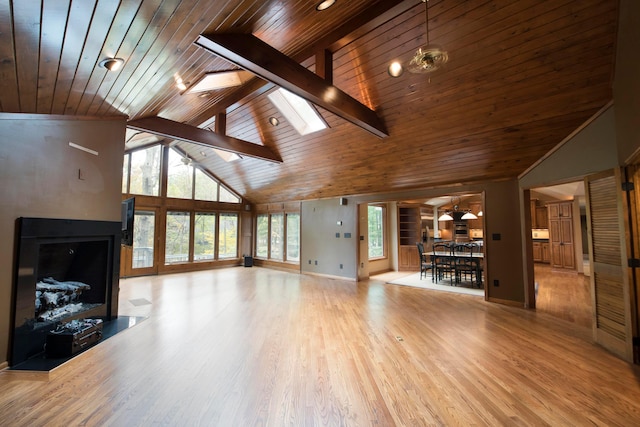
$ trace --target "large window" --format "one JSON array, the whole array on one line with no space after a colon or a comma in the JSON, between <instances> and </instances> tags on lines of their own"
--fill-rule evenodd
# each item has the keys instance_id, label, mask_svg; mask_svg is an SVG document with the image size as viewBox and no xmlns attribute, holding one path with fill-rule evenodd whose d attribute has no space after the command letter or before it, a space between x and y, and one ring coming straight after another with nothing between
<instances>
[{"instance_id":1,"label":"large window","mask_svg":"<svg viewBox=\"0 0 640 427\"><path fill-rule=\"evenodd\" d=\"M131 155L126 155L124 156L123 167L122 192L123 194L128 193L129 175L129 170L131 159Z\"/></svg>"},{"instance_id":2,"label":"large window","mask_svg":"<svg viewBox=\"0 0 640 427\"><path fill-rule=\"evenodd\" d=\"M381 258L385 256L385 223L386 211L383 206L369 205L368 208L368 255L369 259Z\"/></svg>"},{"instance_id":3,"label":"large window","mask_svg":"<svg viewBox=\"0 0 640 427\"><path fill-rule=\"evenodd\" d=\"M167 193L167 197L187 199L192 199L193 195L193 189L194 169L187 157L182 156L176 150L170 149L168 157Z\"/></svg>"},{"instance_id":4,"label":"large window","mask_svg":"<svg viewBox=\"0 0 640 427\"><path fill-rule=\"evenodd\" d=\"M227 189L221 185L220 186L219 202L239 203L240 202L240 198Z\"/></svg>"},{"instance_id":5,"label":"large window","mask_svg":"<svg viewBox=\"0 0 640 427\"><path fill-rule=\"evenodd\" d=\"M223 213L219 215L220 219L219 228L219 251L218 256L220 259L237 257L238 237L238 215L235 213Z\"/></svg>"},{"instance_id":6,"label":"large window","mask_svg":"<svg viewBox=\"0 0 640 427\"><path fill-rule=\"evenodd\" d=\"M153 267L154 263L155 218L155 211L136 210L134 218L134 231L132 268L144 268Z\"/></svg>"},{"instance_id":7,"label":"large window","mask_svg":"<svg viewBox=\"0 0 640 427\"><path fill-rule=\"evenodd\" d=\"M284 260L284 214L272 214L270 217L271 222L270 233L270 258L277 260Z\"/></svg>"},{"instance_id":8,"label":"large window","mask_svg":"<svg viewBox=\"0 0 640 427\"><path fill-rule=\"evenodd\" d=\"M296 262L300 261L300 217L299 213L273 213L271 214L258 214L256 224L256 257L281 261Z\"/></svg>"},{"instance_id":9,"label":"large window","mask_svg":"<svg viewBox=\"0 0 640 427\"><path fill-rule=\"evenodd\" d=\"M165 248L165 265L188 262L189 260L190 226L190 214L187 212L167 212L166 219Z\"/></svg>"},{"instance_id":10,"label":"large window","mask_svg":"<svg viewBox=\"0 0 640 427\"><path fill-rule=\"evenodd\" d=\"M268 258L269 244L269 214L260 214L257 216L256 229L256 257L261 258Z\"/></svg>"},{"instance_id":11,"label":"large window","mask_svg":"<svg viewBox=\"0 0 640 427\"><path fill-rule=\"evenodd\" d=\"M130 166L129 177L122 180L129 183L128 193L152 196L159 196L160 184L161 146L156 146L134 152L126 155L124 163Z\"/></svg>"},{"instance_id":12,"label":"large window","mask_svg":"<svg viewBox=\"0 0 640 427\"><path fill-rule=\"evenodd\" d=\"M195 200L216 201L218 193L218 188L219 184L214 180L199 169L195 169Z\"/></svg>"},{"instance_id":13,"label":"large window","mask_svg":"<svg viewBox=\"0 0 640 427\"><path fill-rule=\"evenodd\" d=\"M196 167L191 159L173 148L168 151L167 160L167 183L166 196L171 198L190 199L206 201L217 201L229 203L241 203L241 197L222 185L207 172ZM123 167L122 192L126 193L153 196L159 196L162 146L158 145L153 147L129 153L124 156Z\"/></svg>"},{"instance_id":14,"label":"large window","mask_svg":"<svg viewBox=\"0 0 640 427\"><path fill-rule=\"evenodd\" d=\"M285 216L287 217L286 225L287 251L286 253L288 261L300 261L300 215L297 213L289 213Z\"/></svg>"},{"instance_id":15,"label":"large window","mask_svg":"<svg viewBox=\"0 0 640 427\"><path fill-rule=\"evenodd\" d=\"M194 230L194 261L213 260L215 256L216 232L216 213L195 213Z\"/></svg>"},{"instance_id":16,"label":"large window","mask_svg":"<svg viewBox=\"0 0 640 427\"><path fill-rule=\"evenodd\" d=\"M165 147L158 145L124 155L122 193L136 195L138 200L135 222L132 268L155 268L159 265L170 266L165 270L178 270L173 265L230 260L239 257L239 246L240 204L242 199L230 189L223 185L198 163L183 153L176 147ZM166 172L166 190L161 195L162 171ZM155 247L164 248L164 259L154 251ZM164 226L159 229L154 224L163 222ZM156 222L157 214L164 216ZM223 205L233 202L237 206Z\"/></svg>"}]
</instances>

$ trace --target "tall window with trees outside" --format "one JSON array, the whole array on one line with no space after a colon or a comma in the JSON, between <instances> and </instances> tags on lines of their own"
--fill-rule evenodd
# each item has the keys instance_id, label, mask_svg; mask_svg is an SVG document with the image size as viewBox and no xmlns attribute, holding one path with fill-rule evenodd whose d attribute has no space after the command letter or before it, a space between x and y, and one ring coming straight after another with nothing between
<instances>
[{"instance_id":1,"label":"tall window with trees outside","mask_svg":"<svg viewBox=\"0 0 640 427\"><path fill-rule=\"evenodd\" d=\"M300 261L300 214L296 213L288 213L286 216L286 228L287 250L286 255L287 261Z\"/></svg>"},{"instance_id":2,"label":"tall window with trees outside","mask_svg":"<svg viewBox=\"0 0 640 427\"><path fill-rule=\"evenodd\" d=\"M167 197L176 198L189 199L193 199L193 179L194 169L186 157L185 157L173 149L170 148L168 158L167 192Z\"/></svg>"},{"instance_id":3,"label":"tall window with trees outside","mask_svg":"<svg viewBox=\"0 0 640 427\"><path fill-rule=\"evenodd\" d=\"M190 214L187 212L167 212L166 219L165 255L165 265L188 262L189 261L190 237Z\"/></svg>"},{"instance_id":4,"label":"tall window with trees outside","mask_svg":"<svg viewBox=\"0 0 640 427\"><path fill-rule=\"evenodd\" d=\"M260 214L257 216L256 227L256 257L263 258L268 258L269 236L269 214Z\"/></svg>"},{"instance_id":5,"label":"tall window with trees outside","mask_svg":"<svg viewBox=\"0 0 640 427\"><path fill-rule=\"evenodd\" d=\"M134 231L132 268L145 268L152 267L154 263L155 220L155 211L136 210L134 218Z\"/></svg>"},{"instance_id":6,"label":"tall window with trees outside","mask_svg":"<svg viewBox=\"0 0 640 427\"><path fill-rule=\"evenodd\" d=\"M132 268L152 267L154 263L154 241L164 241L165 265L238 258L239 215L235 213L219 213L220 206L214 203L208 204L203 202L241 203L241 198L214 178L211 172L202 169L188 157L174 147L168 148L158 145L124 154L122 194L128 194L202 201L196 205L183 202L169 202L169 207L165 214L166 227L160 230L155 227L155 212L164 212L163 208L147 208L142 204L136 206ZM167 180L166 193L160 194L162 163L166 162ZM151 201L151 206L156 206L155 202ZM174 206L180 206L179 211ZM149 199L143 198L144 203Z\"/></svg>"},{"instance_id":7,"label":"tall window with trees outside","mask_svg":"<svg viewBox=\"0 0 640 427\"><path fill-rule=\"evenodd\" d=\"M158 145L143 150L139 150L126 155L125 157L130 157L123 162L130 166L129 176L126 180L129 184L129 193L152 196L159 196L160 181L161 147Z\"/></svg>"},{"instance_id":8,"label":"tall window with trees outside","mask_svg":"<svg viewBox=\"0 0 640 427\"><path fill-rule=\"evenodd\" d=\"M237 257L238 239L238 214L234 213L221 213L219 216L219 224L218 255L218 259L233 258Z\"/></svg>"},{"instance_id":9,"label":"tall window with trees outside","mask_svg":"<svg viewBox=\"0 0 640 427\"><path fill-rule=\"evenodd\" d=\"M300 259L300 213L273 213L271 214L258 214L256 224L256 238L255 242L257 258L269 259L288 262L298 262Z\"/></svg>"},{"instance_id":10,"label":"tall window with trees outside","mask_svg":"<svg viewBox=\"0 0 640 427\"><path fill-rule=\"evenodd\" d=\"M194 261L212 260L215 258L216 236L216 213L195 213L194 230Z\"/></svg>"},{"instance_id":11,"label":"tall window with trees outside","mask_svg":"<svg viewBox=\"0 0 640 427\"><path fill-rule=\"evenodd\" d=\"M276 260L284 260L284 214L271 214L270 219L271 223L270 230L270 258Z\"/></svg>"},{"instance_id":12,"label":"tall window with trees outside","mask_svg":"<svg viewBox=\"0 0 640 427\"><path fill-rule=\"evenodd\" d=\"M368 259L381 258L385 256L385 249L384 245L385 239L385 229L384 225L385 221L385 210L384 206L368 205Z\"/></svg>"}]
</instances>

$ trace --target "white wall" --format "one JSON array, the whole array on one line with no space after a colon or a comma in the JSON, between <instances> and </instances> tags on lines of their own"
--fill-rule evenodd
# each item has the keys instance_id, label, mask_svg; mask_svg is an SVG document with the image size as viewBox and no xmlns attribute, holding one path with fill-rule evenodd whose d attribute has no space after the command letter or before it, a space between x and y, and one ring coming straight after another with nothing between
<instances>
[{"instance_id":1,"label":"white wall","mask_svg":"<svg viewBox=\"0 0 640 427\"><path fill-rule=\"evenodd\" d=\"M312 273L345 278L357 280L358 250L358 206L354 201L348 199L346 205L340 205L338 198L302 202L301 207L301 272L306 273Z\"/></svg>"}]
</instances>

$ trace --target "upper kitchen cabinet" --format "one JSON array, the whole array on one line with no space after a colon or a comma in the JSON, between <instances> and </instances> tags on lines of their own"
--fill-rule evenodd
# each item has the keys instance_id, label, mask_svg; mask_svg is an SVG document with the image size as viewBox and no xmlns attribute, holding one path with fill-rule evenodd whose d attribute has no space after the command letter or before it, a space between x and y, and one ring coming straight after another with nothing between
<instances>
[{"instance_id":1,"label":"upper kitchen cabinet","mask_svg":"<svg viewBox=\"0 0 640 427\"><path fill-rule=\"evenodd\" d=\"M547 206L541 204L539 200L535 199L530 200L531 206L531 221L533 229L546 229L549 227L548 214L548 210Z\"/></svg>"}]
</instances>

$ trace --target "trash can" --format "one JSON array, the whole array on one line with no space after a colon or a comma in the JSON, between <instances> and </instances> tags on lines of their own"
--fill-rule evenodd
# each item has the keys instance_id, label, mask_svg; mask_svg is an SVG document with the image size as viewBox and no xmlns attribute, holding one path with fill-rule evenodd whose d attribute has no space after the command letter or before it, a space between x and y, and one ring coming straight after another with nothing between
<instances>
[{"instance_id":1,"label":"trash can","mask_svg":"<svg viewBox=\"0 0 640 427\"><path fill-rule=\"evenodd\" d=\"M250 256L244 256L244 267L252 267L253 265L253 258Z\"/></svg>"}]
</instances>

